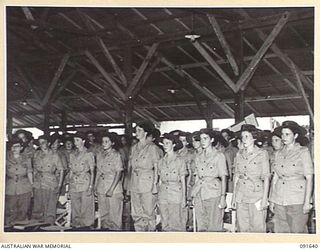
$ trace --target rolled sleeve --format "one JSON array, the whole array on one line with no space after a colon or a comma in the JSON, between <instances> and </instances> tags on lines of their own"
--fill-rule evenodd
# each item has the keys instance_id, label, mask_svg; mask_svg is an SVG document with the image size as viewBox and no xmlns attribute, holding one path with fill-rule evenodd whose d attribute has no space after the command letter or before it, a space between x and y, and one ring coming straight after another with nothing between
<instances>
[{"instance_id":1,"label":"rolled sleeve","mask_svg":"<svg viewBox=\"0 0 320 250\"><path fill-rule=\"evenodd\" d=\"M261 157L262 174L261 178L265 178L270 176L270 170L269 155L267 151L263 151Z\"/></svg>"},{"instance_id":2,"label":"rolled sleeve","mask_svg":"<svg viewBox=\"0 0 320 250\"><path fill-rule=\"evenodd\" d=\"M228 176L228 172L227 168L225 155L223 153L219 153L218 157L217 155L217 159L218 173L219 177L224 176Z\"/></svg>"},{"instance_id":3,"label":"rolled sleeve","mask_svg":"<svg viewBox=\"0 0 320 250\"><path fill-rule=\"evenodd\" d=\"M123 161L122 161L120 153L117 153L115 157L114 168L116 172L120 172L123 171Z\"/></svg>"}]
</instances>

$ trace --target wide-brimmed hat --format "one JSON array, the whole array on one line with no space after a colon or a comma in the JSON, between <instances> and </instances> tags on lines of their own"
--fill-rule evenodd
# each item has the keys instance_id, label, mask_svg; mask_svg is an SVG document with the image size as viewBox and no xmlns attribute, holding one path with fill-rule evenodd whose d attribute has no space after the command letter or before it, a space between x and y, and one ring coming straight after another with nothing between
<instances>
[{"instance_id":1,"label":"wide-brimmed hat","mask_svg":"<svg viewBox=\"0 0 320 250\"><path fill-rule=\"evenodd\" d=\"M80 138L84 140L87 138L86 133L79 131L77 131L73 136L73 138L77 138L76 137Z\"/></svg>"},{"instance_id":2,"label":"wide-brimmed hat","mask_svg":"<svg viewBox=\"0 0 320 250\"><path fill-rule=\"evenodd\" d=\"M50 136L48 135L42 135L38 137L38 141L42 140L40 139L47 140L48 144L50 140Z\"/></svg>"},{"instance_id":3,"label":"wide-brimmed hat","mask_svg":"<svg viewBox=\"0 0 320 250\"><path fill-rule=\"evenodd\" d=\"M166 139L170 140L175 144L174 151L176 151L182 148L183 146L182 142L179 140L178 136L168 133L164 133L162 137L160 137L160 142L163 143L163 140Z\"/></svg>"},{"instance_id":4,"label":"wide-brimmed hat","mask_svg":"<svg viewBox=\"0 0 320 250\"><path fill-rule=\"evenodd\" d=\"M280 138L281 138L282 134L281 130L283 129L280 127L276 127L271 134L273 135L271 136L276 136Z\"/></svg>"},{"instance_id":5,"label":"wide-brimmed hat","mask_svg":"<svg viewBox=\"0 0 320 250\"><path fill-rule=\"evenodd\" d=\"M192 142L193 137L196 141L200 141L200 131L196 131L187 135L187 140L189 144L192 144L193 140Z\"/></svg>"},{"instance_id":6,"label":"wide-brimmed hat","mask_svg":"<svg viewBox=\"0 0 320 250\"><path fill-rule=\"evenodd\" d=\"M8 142L8 147L11 147L15 144L20 144L21 147L23 143L21 139L17 138L19 137L15 135L13 136L12 137Z\"/></svg>"},{"instance_id":7,"label":"wide-brimmed hat","mask_svg":"<svg viewBox=\"0 0 320 250\"><path fill-rule=\"evenodd\" d=\"M251 132L257 132L261 131L260 129L256 128L257 127L251 124L243 124L241 127L240 132L246 131Z\"/></svg>"},{"instance_id":8,"label":"wide-brimmed hat","mask_svg":"<svg viewBox=\"0 0 320 250\"><path fill-rule=\"evenodd\" d=\"M299 134L301 136L305 136L307 134L307 130L303 127L301 126L297 123L293 121L287 120L289 121L284 121L280 127L279 126L280 130L280 131L284 128L289 128L295 135L296 133Z\"/></svg>"}]
</instances>

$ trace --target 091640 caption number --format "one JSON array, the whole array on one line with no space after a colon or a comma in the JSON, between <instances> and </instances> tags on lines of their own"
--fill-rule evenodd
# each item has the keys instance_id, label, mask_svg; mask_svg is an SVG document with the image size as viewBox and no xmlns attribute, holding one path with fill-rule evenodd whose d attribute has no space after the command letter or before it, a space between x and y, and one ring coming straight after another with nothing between
<instances>
[{"instance_id":1,"label":"091640 caption number","mask_svg":"<svg viewBox=\"0 0 320 250\"><path fill-rule=\"evenodd\" d=\"M301 244L299 245L301 249L317 249L318 248L318 244Z\"/></svg>"}]
</instances>

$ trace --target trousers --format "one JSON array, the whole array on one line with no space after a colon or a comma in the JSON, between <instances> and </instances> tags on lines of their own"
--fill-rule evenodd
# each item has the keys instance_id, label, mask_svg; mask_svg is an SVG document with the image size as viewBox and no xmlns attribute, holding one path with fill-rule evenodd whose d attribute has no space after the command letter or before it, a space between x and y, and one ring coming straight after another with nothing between
<instances>
[{"instance_id":1,"label":"trousers","mask_svg":"<svg viewBox=\"0 0 320 250\"><path fill-rule=\"evenodd\" d=\"M115 230L118 231L122 229L122 224L123 202L123 194L121 193L117 193L119 194L115 194L111 197L108 197L107 198L105 194L99 194L98 197L98 202L99 212L101 220L101 227L103 228L107 228L111 230Z\"/></svg>"},{"instance_id":2,"label":"trousers","mask_svg":"<svg viewBox=\"0 0 320 250\"><path fill-rule=\"evenodd\" d=\"M92 193L88 195L88 192L84 191L82 192L71 192L71 209L72 214L71 218L72 222L72 227L85 227L92 226L94 223L95 216L94 201L94 197Z\"/></svg>"},{"instance_id":3,"label":"trousers","mask_svg":"<svg viewBox=\"0 0 320 250\"><path fill-rule=\"evenodd\" d=\"M237 214L236 212L237 224L238 230L241 232L246 232L265 233L266 231L266 210L258 210L255 205L254 203L237 203Z\"/></svg>"},{"instance_id":4,"label":"trousers","mask_svg":"<svg viewBox=\"0 0 320 250\"><path fill-rule=\"evenodd\" d=\"M18 195L6 195L5 198L5 225L11 225L15 223L17 221L26 220L27 218L27 213L30 206L31 198L31 192L26 193Z\"/></svg>"},{"instance_id":5,"label":"trousers","mask_svg":"<svg viewBox=\"0 0 320 250\"><path fill-rule=\"evenodd\" d=\"M44 221L53 225L55 221L56 217L56 208L58 199L58 195L56 190L41 189L35 188L34 191L34 204L33 208L32 217L34 219L39 219L44 220Z\"/></svg>"},{"instance_id":6,"label":"trousers","mask_svg":"<svg viewBox=\"0 0 320 250\"><path fill-rule=\"evenodd\" d=\"M284 206L276 204L275 203L274 214L274 229L276 233L307 233L307 228L308 214L304 214L303 211L303 205L292 205Z\"/></svg>"},{"instance_id":7,"label":"trousers","mask_svg":"<svg viewBox=\"0 0 320 250\"><path fill-rule=\"evenodd\" d=\"M195 199L195 206L194 206L196 218L197 226L197 231L202 232L218 232L223 231L223 223L224 209L220 209L219 206L220 201L220 197L207 199L208 200L202 200L198 195Z\"/></svg>"},{"instance_id":8,"label":"trousers","mask_svg":"<svg viewBox=\"0 0 320 250\"><path fill-rule=\"evenodd\" d=\"M132 219L133 217L135 231L155 231L156 225L155 207L156 205L156 196L154 195L150 192L145 193L141 193L131 192L131 207Z\"/></svg>"},{"instance_id":9,"label":"trousers","mask_svg":"<svg viewBox=\"0 0 320 250\"><path fill-rule=\"evenodd\" d=\"M183 211L181 208L181 204L160 203L159 202L159 207L161 218L162 231L171 232L169 231L176 232L181 232L186 231L185 219L182 217L184 216Z\"/></svg>"}]
</instances>

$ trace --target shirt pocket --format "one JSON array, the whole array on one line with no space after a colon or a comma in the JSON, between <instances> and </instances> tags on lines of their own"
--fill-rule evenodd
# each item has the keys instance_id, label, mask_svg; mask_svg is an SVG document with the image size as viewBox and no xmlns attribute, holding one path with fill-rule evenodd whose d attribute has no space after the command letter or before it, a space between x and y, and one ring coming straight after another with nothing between
<instances>
[{"instance_id":1,"label":"shirt pocket","mask_svg":"<svg viewBox=\"0 0 320 250\"><path fill-rule=\"evenodd\" d=\"M262 192L263 188L263 184L262 181L255 181L253 184L253 192Z\"/></svg>"}]
</instances>

